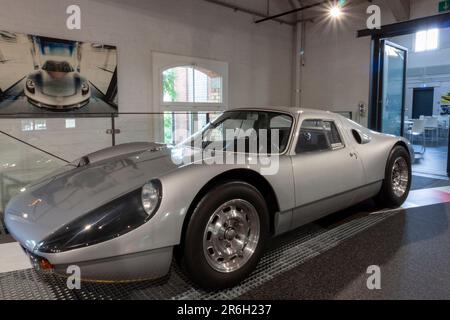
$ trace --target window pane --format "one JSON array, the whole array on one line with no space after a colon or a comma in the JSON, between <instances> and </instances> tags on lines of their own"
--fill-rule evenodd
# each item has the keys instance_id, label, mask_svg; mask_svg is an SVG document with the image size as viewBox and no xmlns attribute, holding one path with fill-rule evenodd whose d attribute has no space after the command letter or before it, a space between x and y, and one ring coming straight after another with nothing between
<instances>
[{"instance_id":1,"label":"window pane","mask_svg":"<svg viewBox=\"0 0 450 320\"><path fill-rule=\"evenodd\" d=\"M194 73L194 69L190 67L188 67L187 69L186 67L187 79L187 89L186 89L182 87L183 83L179 82L175 84L177 84L175 88L177 92L178 91L181 90L181 91L186 90L187 94L187 99L179 102L194 102L195 89L196 89L194 78L195 74Z\"/></svg>"},{"instance_id":2,"label":"window pane","mask_svg":"<svg viewBox=\"0 0 450 320\"><path fill-rule=\"evenodd\" d=\"M38 119L40 120L35 120L34 127L35 130L46 130L47 128L46 124L46 120Z\"/></svg>"},{"instance_id":3,"label":"window pane","mask_svg":"<svg viewBox=\"0 0 450 320\"><path fill-rule=\"evenodd\" d=\"M421 31L416 33L415 51L418 52L425 51L427 47L427 32L425 31Z\"/></svg>"},{"instance_id":4,"label":"window pane","mask_svg":"<svg viewBox=\"0 0 450 320\"><path fill-rule=\"evenodd\" d=\"M338 131L334 122L326 121L324 124L325 131L328 137L329 142L333 148L339 147L343 145L343 144Z\"/></svg>"},{"instance_id":5,"label":"window pane","mask_svg":"<svg viewBox=\"0 0 450 320\"><path fill-rule=\"evenodd\" d=\"M174 142L173 137L174 130L173 123L173 114L170 112L165 112L164 115L164 143L168 144L172 144Z\"/></svg>"},{"instance_id":6,"label":"window pane","mask_svg":"<svg viewBox=\"0 0 450 320\"><path fill-rule=\"evenodd\" d=\"M431 29L427 31L427 50L433 50L438 48L438 29Z\"/></svg>"},{"instance_id":7,"label":"window pane","mask_svg":"<svg viewBox=\"0 0 450 320\"><path fill-rule=\"evenodd\" d=\"M199 68L191 66L180 66L165 70L162 74L162 90L163 102L207 103L222 103L222 88L223 78L217 73L203 68Z\"/></svg>"},{"instance_id":8,"label":"window pane","mask_svg":"<svg viewBox=\"0 0 450 320\"><path fill-rule=\"evenodd\" d=\"M434 50L438 48L439 29L429 29L429 30L417 32L416 34L415 49L416 52L421 52L429 50Z\"/></svg>"},{"instance_id":9,"label":"window pane","mask_svg":"<svg viewBox=\"0 0 450 320\"><path fill-rule=\"evenodd\" d=\"M65 122L65 127L68 128L76 128L76 119L66 119Z\"/></svg>"},{"instance_id":10,"label":"window pane","mask_svg":"<svg viewBox=\"0 0 450 320\"><path fill-rule=\"evenodd\" d=\"M290 116L286 115L281 115L273 117L270 121L270 130L278 130L279 140L279 150L284 150L287 146L289 142L290 131L292 126L292 120Z\"/></svg>"},{"instance_id":11,"label":"window pane","mask_svg":"<svg viewBox=\"0 0 450 320\"><path fill-rule=\"evenodd\" d=\"M296 150L297 153L313 152L316 151L327 150L330 148L324 128L324 123L320 120L305 120L302 124L300 131L299 139Z\"/></svg>"},{"instance_id":12,"label":"window pane","mask_svg":"<svg viewBox=\"0 0 450 320\"><path fill-rule=\"evenodd\" d=\"M174 143L177 144L183 141L188 137L189 137L191 132L190 127L190 114L184 113L174 113Z\"/></svg>"},{"instance_id":13,"label":"window pane","mask_svg":"<svg viewBox=\"0 0 450 320\"><path fill-rule=\"evenodd\" d=\"M177 93L175 90L175 86L176 74L175 69L169 69L163 72L163 86L162 84L163 92L163 101L166 102L175 102L177 98Z\"/></svg>"},{"instance_id":14,"label":"window pane","mask_svg":"<svg viewBox=\"0 0 450 320\"><path fill-rule=\"evenodd\" d=\"M22 131L33 131L34 129L34 124L33 120L21 120L21 123Z\"/></svg>"},{"instance_id":15,"label":"window pane","mask_svg":"<svg viewBox=\"0 0 450 320\"><path fill-rule=\"evenodd\" d=\"M207 114L205 113L199 113L197 116L197 124L195 129L194 130L195 132L198 131L206 126L208 121L207 120Z\"/></svg>"},{"instance_id":16,"label":"window pane","mask_svg":"<svg viewBox=\"0 0 450 320\"><path fill-rule=\"evenodd\" d=\"M271 129L290 128L292 124L292 118L286 115L278 115L280 116L273 117L270 121L270 127Z\"/></svg>"}]
</instances>

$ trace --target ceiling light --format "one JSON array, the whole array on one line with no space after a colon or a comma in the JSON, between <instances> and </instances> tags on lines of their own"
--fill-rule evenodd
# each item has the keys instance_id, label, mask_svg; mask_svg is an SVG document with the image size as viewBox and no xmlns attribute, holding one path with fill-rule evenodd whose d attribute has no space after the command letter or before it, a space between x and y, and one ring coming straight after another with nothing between
<instances>
[{"instance_id":1,"label":"ceiling light","mask_svg":"<svg viewBox=\"0 0 450 320\"><path fill-rule=\"evenodd\" d=\"M331 7L329 12L330 16L334 18L338 18L340 15L341 17L342 11L340 6L334 6L332 7Z\"/></svg>"}]
</instances>

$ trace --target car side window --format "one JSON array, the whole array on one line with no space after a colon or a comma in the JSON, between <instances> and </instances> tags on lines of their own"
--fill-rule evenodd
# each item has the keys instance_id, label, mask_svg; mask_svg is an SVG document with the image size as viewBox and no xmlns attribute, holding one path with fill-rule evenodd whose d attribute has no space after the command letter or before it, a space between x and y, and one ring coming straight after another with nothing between
<instances>
[{"instance_id":1,"label":"car side window","mask_svg":"<svg viewBox=\"0 0 450 320\"><path fill-rule=\"evenodd\" d=\"M332 149L336 149L344 147L344 145L341 138L338 130L335 123L332 121L324 121L324 128L328 138L328 140Z\"/></svg>"},{"instance_id":2,"label":"car side window","mask_svg":"<svg viewBox=\"0 0 450 320\"><path fill-rule=\"evenodd\" d=\"M338 149L344 146L340 135L334 122L333 121L313 120L304 120L301 126L298 142L296 148L296 153L316 152L321 151Z\"/></svg>"},{"instance_id":3,"label":"car side window","mask_svg":"<svg viewBox=\"0 0 450 320\"><path fill-rule=\"evenodd\" d=\"M269 130L270 130L269 135L271 135L271 130L278 130L279 137L279 141L272 141L272 152L275 148L275 153L285 149L287 147L292 126L292 117L285 115L278 115L270 119Z\"/></svg>"}]
</instances>

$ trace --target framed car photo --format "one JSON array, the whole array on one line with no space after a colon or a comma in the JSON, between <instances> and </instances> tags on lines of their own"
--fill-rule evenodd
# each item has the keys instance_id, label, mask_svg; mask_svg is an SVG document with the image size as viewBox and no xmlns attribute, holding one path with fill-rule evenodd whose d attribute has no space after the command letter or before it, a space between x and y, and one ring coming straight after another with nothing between
<instances>
[{"instance_id":1,"label":"framed car photo","mask_svg":"<svg viewBox=\"0 0 450 320\"><path fill-rule=\"evenodd\" d=\"M70 114L84 116L116 113L118 109L117 68L117 50L116 46L101 44L59 39L4 31L0 31L0 117L13 116L42 116Z\"/></svg>"}]
</instances>

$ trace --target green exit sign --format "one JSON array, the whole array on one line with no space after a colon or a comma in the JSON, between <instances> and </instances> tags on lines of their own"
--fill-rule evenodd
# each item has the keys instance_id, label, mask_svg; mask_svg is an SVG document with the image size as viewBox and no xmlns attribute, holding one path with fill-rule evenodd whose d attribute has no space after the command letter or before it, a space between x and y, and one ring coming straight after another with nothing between
<instances>
[{"instance_id":1,"label":"green exit sign","mask_svg":"<svg viewBox=\"0 0 450 320\"><path fill-rule=\"evenodd\" d=\"M439 2L439 12L443 12L450 11L450 0L447 0Z\"/></svg>"}]
</instances>

